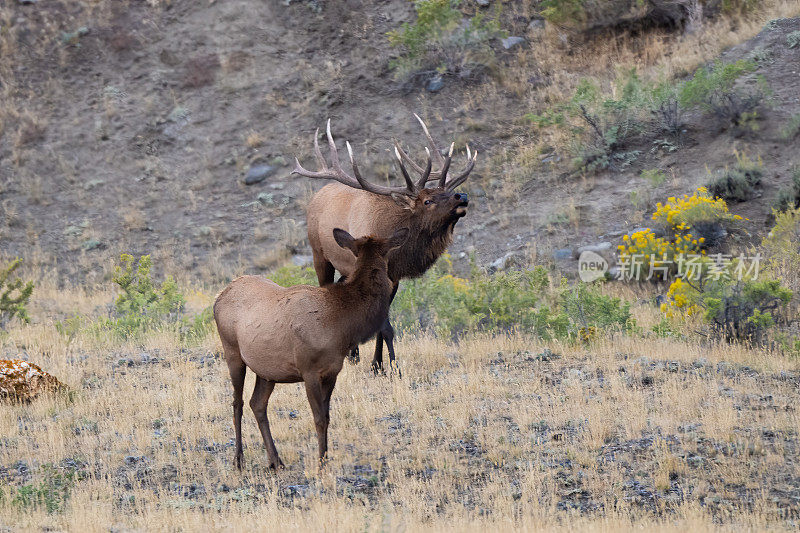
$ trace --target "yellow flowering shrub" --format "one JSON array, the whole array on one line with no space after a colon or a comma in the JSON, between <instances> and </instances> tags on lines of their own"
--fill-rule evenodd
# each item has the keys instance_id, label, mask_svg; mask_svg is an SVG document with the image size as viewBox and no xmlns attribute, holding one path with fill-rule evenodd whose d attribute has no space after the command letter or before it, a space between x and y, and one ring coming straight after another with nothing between
<instances>
[{"instance_id":1,"label":"yellow flowering shrub","mask_svg":"<svg viewBox=\"0 0 800 533\"><path fill-rule=\"evenodd\" d=\"M624 268L629 279L644 280L664 280L673 276L677 272L679 256L704 255L706 251L702 249L704 238L696 238L690 233L674 233L671 238L657 237L650 228L623 237L624 243L618 246L619 256L619 264Z\"/></svg>"},{"instance_id":2,"label":"yellow flowering shrub","mask_svg":"<svg viewBox=\"0 0 800 533\"><path fill-rule=\"evenodd\" d=\"M660 307L662 312L669 318L678 317L687 318L695 314L698 310L697 299L698 291L681 278L676 278L671 284L668 290L667 295L668 303L662 303Z\"/></svg>"},{"instance_id":3,"label":"yellow flowering shrub","mask_svg":"<svg viewBox=\"0 0 800 533\"><path fill-rule=\"evenodd\" d=\"M742 220L742 216L730 214L727 204L722 198L713 199L705 187L699 187L691 196L687 195L680 197L670 197L666 204L658 203L657 208L653 215L652 220L662 223L676 230L688 230L693 223L701 221L728 222Z\"/></svg>"}]
</instances>

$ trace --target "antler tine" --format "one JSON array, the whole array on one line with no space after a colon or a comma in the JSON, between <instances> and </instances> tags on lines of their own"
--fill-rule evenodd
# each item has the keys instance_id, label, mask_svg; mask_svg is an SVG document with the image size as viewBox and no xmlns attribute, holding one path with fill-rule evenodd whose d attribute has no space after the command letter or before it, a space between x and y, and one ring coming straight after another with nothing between
<instances>
[{"instance_id":1,"label":"antler tine","mask_svg":"<svg viewBox=\"0 0 800 533\"><path fill-rule=\"evenodd\" d=\"M447 174L451 163L454 147L454 143L451 144L448 154L444 159L444 162L439 180L439 187L443 188L446 186Z\"/></svg>"},{"instance_id":2,"label":"antler tine","mask_svg":"<svg viewBox=\"0 0 800 533\"><path fill-rule=\"evenodd\" d=\"M402 150L397 143L395 151L406 185L402 187L390 187L373 184L362 177L355 159L352 147L348 141L346 145L354 176L350 175L342 168L335 142L331 130L331 122L329 118L326 125L326 134L330 151L331 165L330 168L321 152L318 141L319 129L315 132L314 145L314 153L320 168L316 171L309 171L302 166L297 158L295 158L295 166L292 172L307 177L321 179L332 179L350 187L367 191L376 194L390 196L396 194L402 194L412 196L418 192L419 186L412 181L402 160L410 161L416 170L423 174L424 181L420 180L422 188L429 177L432 163L429 156L427 169L423 170L411 160Z\"/></svg>"},{"instance_id":3,"label":"antler tine","mask_svg":"<svg viewBox=\"0 0 800 533\"><path fill-rule=\"evenodd\" d=\"M326 129L326 134L329 146L333 167L335 169L341 171L341 166L338 155L338 151L335 144L333 137L331 133L331 119L329 118L327 122Z\"/></svg>"},{"instance_id":4,"label":"antler tine","mask_svg":"<svg viewBox=\"0 0 800 533\"><path fill-rule=\"evenodd\" d=\"M444 158L441 153L436 143L430 134L428 129L426 125L422 119L415 113L414 114L415 118L419 121L432 152L435 154L434 156L439 164L444 165Z\"/></svg>"},{"instance_id":5,"label":"antler tine","mask_svg":"<svg viewBox=\"0 0 800 533\"><path fill-rule=\"evenodd\" d=\"M425 149L428 156L427 159L427 165L425 171L421 175L421 176L417 183L417 188L420 189L425 187L426 182L430 179L432 167L432 161L430 152L427 146Z\"/></svg>"},{"instance_id":6,"label":"antler tine","mask_svg":"<svg viewBox=\"0 0 800 533\"><path fill-rule=\"evenodd\" d=\"M472 154L467 144L467 155L468 159L467 164L463 172L453 179L447 182L446 187L449 190L453 190L464 182L467 178L473 169L475 165L478 153L477 150Z\"/></svg>"},{"instance_id":7,"label":"antler tine","mask_svg":"<svg viewBox=\"0 0 800 533\"><path fill-rule=\"evenodd\" d=\"M402 158L399 152L395 147L395 154L400 168L406 184L406 186L410 193L415 193L416 191L415 184L411 179L408 172L405 167Z\"/></svg>"},{"instance_id":8,"label":"antler tine","mask_svg":"<svg viewBox=\"0 0 800 533\"><path fill-rule=\"evenodd\" d=\"M320 169L327 169L327 164L321 152L318 141L319 133L319 128L315 129L314 142L314 152L318 165Z\"/></svg>"},{"instance_id":9,"label":"antler tine","mask_svg":"<svg viewBox=\"0 0 800 533\"><path fill-rule=\"evenodd\" d=\"M349 141L346 141L346 145L348 152L349 158L353 169L354 175L356 179L363 189L364 185L365 180L363 180L354 157L353 151Z\"/></svg>"}]
</instances>

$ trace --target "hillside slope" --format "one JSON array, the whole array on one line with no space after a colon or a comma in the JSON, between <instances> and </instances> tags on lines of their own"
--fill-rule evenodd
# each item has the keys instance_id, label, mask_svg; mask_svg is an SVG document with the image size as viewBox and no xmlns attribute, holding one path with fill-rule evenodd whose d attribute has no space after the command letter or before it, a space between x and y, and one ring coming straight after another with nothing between
<instances>
[{"instance_id":1,"label":"hillside slope","mask_svg":"<svg viewBox=\"0 0 800 533\"><path fill-rule=\"evenodd\" d=\"M471 213L458 227L453 256L474 249L483 265L511 251L547 260L551 250L579 245L640 224L644 215L632 208L629 196L642 169L656 166L670 171L674 178L652 192L653 198L687 192L707 178L707 171L731 163L734 148L762 157L767 171L763 197L738 207L760 230L777 189L789 179L787 170L796 160L792 144L778 140L778 132L800 106L793 84L800 65L800 52L787 46L786 35L800 28L800 20L782 20L749 42L727 51L726 59L743 58L755 48L769 49L769 58L758 69L773 89L773 107L764 111L757 134L741 137L711 128L695 117L675 154L648 152L624 171L578 177L540 162L520 168L520 152L537 142L537 134L522 117L536 103L556 95L560 76L575 78L583 62L601 59L595 68L610 70L616 60L637 61L650 53L645 37L617 53L606 49L615 36L596 41L597 51L571 36L567 49L557 28L528 28L532 7L511 2L504 7L504 27L526 36L527 44L508 51L493 43L499 64L493 74L467 83L449 81L439 93L397 83L388 65L394 53L384 35L413 17L412 5L402 0L313 4L250 0L207 2L180 0L169 3L101 2L91 5L63 2L16 3L3 8L6 52L2 65L4 104L0 134L0 203L3 213L2 256L24 256L30 265L97 280L121 251L154 254L163 268L192 278L223 279L238 273L274 268L294 255L306 256L304 205L320 183L289 175L294 155L309 161L313 131L331 117L336 138L350 140L374 180L394 174L388 147L395 136L418 151L423 146L412 112L422 114L441 141L467 141L483 154L466 190L472 193ZM725 40L712 33L699 40L698 58L744 31L727 30ZM241 182L251 166L272 165L275 173L249 187ZM657 37L673 43L662 48L674 64L682 37ZM575 56L575 65L552 65L559 53Z\"/></svg>"}]
</instances>

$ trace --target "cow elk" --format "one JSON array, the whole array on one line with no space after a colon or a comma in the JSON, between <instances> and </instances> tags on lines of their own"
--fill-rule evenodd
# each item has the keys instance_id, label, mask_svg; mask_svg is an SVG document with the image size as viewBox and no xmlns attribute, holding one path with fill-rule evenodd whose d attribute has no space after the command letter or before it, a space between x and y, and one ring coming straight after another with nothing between
<instances>
[{"instance_id":1,"label":"cow elk","mask_svg":"<svg viewBox=\"0 0 800 533\"><path fill-rule=\"evenodd\" d=\"M234 390L233 410L236 441L235 463L240 470L243 458L241 428L244 383L247 367L256 374L256 383L250 403L259 427L272 468L283 466L271 435L267 414L268 401L276 383L291 383L303 381L314 418L318 439L320 462L324 459L327 450L330 398L345 357L353 347L371 338L387 319L393 287L388 275L387 255L403 244L409 233L407 228L397 229L388 240L369 236L355 239L347 232L338 228L331 231L331 238L353 259L354 267L346 283L317 287L303 285L284 288L262 277L244 276L236 279L221 292L214 302L214 315Z\"/></svg>"},{"instance_id":2,"label":"cow elk","mask_svg":"<svg viewBox=\"0 0 800 533\"><path fill-rule=\"evenodd\" d=\"M314 266L320 286L332 285L336 269L345 280L354 274L356 265L354 257L338 246L332 237L332 228L340 227L355 236L374 235L385 238L402 226L410 229L410 238L389 256L389 277L393 282L392 300L401 279L419 277L428 270L451 243L454 226L467 213L468 199L467 193L458 193L453 190L464 182L474 167L477 155L466 146L467 161L464 171L448 179L454 144L444 156L423 122L415 113L428 142L426 167L419 166L395 140L395 154L405 182L405 186L393 187L374 184L361 177L350 143L346 143L352 170L352 176L342 168L328 119L326 134L330 152L330 167L321 153L318 141L319 130L315 133L314 152L319 167L317 171L305 170L297 159L293 173L312 178L335 180L315 193L311 200L307 212L308 239L312 248ZM376 373L383 372L383 341L387 345L390 367L397 370L393 343L394 331L387 317L377 336L372 368ZM415 182L410 178L406 163L420 176ZM436 187L425 188L430 179L436 181ZM438 170L432 169L435 160ZM357 357L357 346L352 355Z\"/></svg>"}]
</instances>

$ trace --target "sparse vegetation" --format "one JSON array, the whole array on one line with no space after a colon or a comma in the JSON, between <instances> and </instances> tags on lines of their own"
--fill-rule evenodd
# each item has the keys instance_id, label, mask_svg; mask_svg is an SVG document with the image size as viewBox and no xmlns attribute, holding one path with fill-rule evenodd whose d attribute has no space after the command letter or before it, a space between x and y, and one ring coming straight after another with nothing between
<instances>
[{"instance_id":1,"label":"sparse vegetation","mask_svg":"<svg viewBox=\"0 0 800 533\"><path fill-rule=\"evenodd\" d=\"M14 274L21 264L22 260L18 258L8 264L0 268L0 327L5 327L8 322L15 317L24 322L29 322L29 316L26 307L33 291L35 284L31 281L25 282Z\"/></svg>"},{"instance_id":2,"label":"sparse vegetation","mask_svg":"<svg viewBox=\"0 0 800 533\"><path fill-rule=\"evenodd\" d=\"M94 320L78 315L56 323L56 329L63 335L71 339L84 330L96 335L108 331L123 339L139 338L156 330L165 328L177 331L182 339L192 341L202 337L210 331L213 317L212 309L208 307L195 316L187 317L184 312L186 300L173 279L169 277L158 286L151 278L151 259L149 255L141 256L138 260L129 254L121 254L121 265L116 266L113 281L122 291L114 302L114 310L111 317Z\"/></svg>"},{"instance_id":3,"label":"sparse vegetation","mask_svg":"<svg viewBox=\"0 0 800 533\"><path fill-rule=\"evenodd\" d=\"M748 126L751 130L755 128L756 110L763 102L768 92L765 80L760 76L756 77L755 87L747 88L739 87L737 83L742 77L753 72L758 66L752 61L740 60L732 63L716 63L709 67L700 67L692 78L681 85L678 100L679 105L687 109L700 107L727 124L739 127Z\"/></svg>"},{"instance_id":4,"label":"sparse vegetation","mask_svg":"<svg viewBox=\"0 0 800 533\"><path fill-rule=\"evenodd\" d=\"M640 151L624 149L635 140L653 139L657 135L667 134L677 137L683 127L684 114L697 108L739 127L758 129L756 108L762 103L768 91L764 80L758 77L755 89L739 89L736 84L739 79L755 70L755 63L742 60L736 62L698 69L692 78L683 82L651 82L641 79L635 68L618 77L611 97L605 94L595 82L582 79L569 101L546 110L543 114L530 113L524 116L540 129L557 128L566 132L572 141L573 161L578 168L593 170L608 168L622 169L636 159ZM657 139L654 143L665 144Z\"/></svg>"},{"instance_id":5,"label":"sparse vegetation","mask_svg":"<svg viewBox=\"0 0 800 533\"><path fill-rule=\"evenodd\" d=\"M747 275L742 278L730 276L730 272L718 273L711 265L712 258L705 258L703 270L696 280L678 278L671 284L668 292L669 304L663 304L662 308L670 317L679 313L687 317L698 314L709 324L711 333L727 340L755 344L763 344L770 329L778 323L786 324L789 319L787 315L793 292L774 279L756 279L757 276ZM734 263L732 271L747 268Z\"/></svg>"},{"instance_id":6,"label":"sparse vegetation","mask_svg":"<svg viewBox=\"0 0 800 533\"><path fill-rule=\"evenodd\" d=\"M795 48L800 46L800 31L795 31L790 33L786 36L787 44L788 48Z\"/></svg>"},{"instance_id":7,"label":"sparse vegetation","mask_svg":"<svg viewBox=\"0 0 800 533\"><path fill-rule=\"evenodd\" d=\"M794 139L800 132L800 114L794 114L789 120L786 124L781 130L780 134L781 138L785 141L790 141Z\"/></svg>"},{"instance_id":8,"label":"sparse vegetation","mask_svg":"<svg viewBox=\"0 0 800 533\"><path fill-rule=\"evenodd\" d=\"M0 505L3 503L3 499L8 498L12 506L24 511L34 511L40 509L44 510L48 513L62 512L70 496L71 491L75 485L77 478L77 466L73 461L68 466L62 467L50 464L45 464L40 467L41 473L41 480L35 484L25 484L15 489L8 495L0 496ZM5 492L0 486L0 495Z\"/></svg>"},{"instance_id":9,"label":"sparse vegetation","mask_svg":"<svg viewBox=\"0 0 800 533\"><path fill-rule=\"evenodd\" d=\"M578 340L581 329L628 331L633 325L628 304L619 299L606 296L596 287L588 285L568 286L564 284L552 284L547 271L540 266L530 270L489 274L474 266L468 278L456 277L450 268L449 258L445 257L422 278L402 284L392 308L392 317L402 331L415 333L434 332L445 338L455 338L466 333L487 332L495 334L514 331L545 339Z\"/></svg>"},{"instance_id":10,"label":"sparse vegetation","mask_svg":"<svg viewBox=\"0 0 800 533\"><path fill-rule=\"evenodd\" d=\"M458 7L460 0L415 0L414 5L417 17L413 23L404 23L401 28L388 33L389 43L400 51L400 56L392 61L391 66L395 69L397 78L406 81L416 79L427 80L436 75L446 75L470 78L480 75L480 70L485 69L493 62L494 54L489 45L490 40L504 35L497 20L480 13L465 19Z\"/></svg>"},{"instance_id":11,"label":"sparse vegetation","mask_svg":"<svg viewBox=\"0 0 800 533\"><path fill-rule=\"evenodd\" d=\"M641 171L640 177L650 183L651 186L656 187L663 185L667 179L667 175L664 171L660 169L655 168L653 169L646 169Z\"/></svg>"},{"instance_id":12,"label":"sparse vegetation","mask_svg":"<svg viewBox=\"0 0 800 533\"><path fill-rule=\"evenodd\" d=\"M781 212L800 207L800 166L795 166L792 170L791 181L788 187L780 189L774 204L774 209Z\"/></svg>"},{"instance_id":13,"label":"sparse vegetation","mask_svg":"<svg viewBox=\"0 0 800 533\"><path fill-rule=\"evenodd\" d=\"M755 161L751 160L744 152L736 152L736 162L732 167L723 169L715 174L706 186L710 194L716 198L721 198L728 202L742 202L755 198L763 175L763 164L760 158Z\"/></svg>"}]
</instances>

